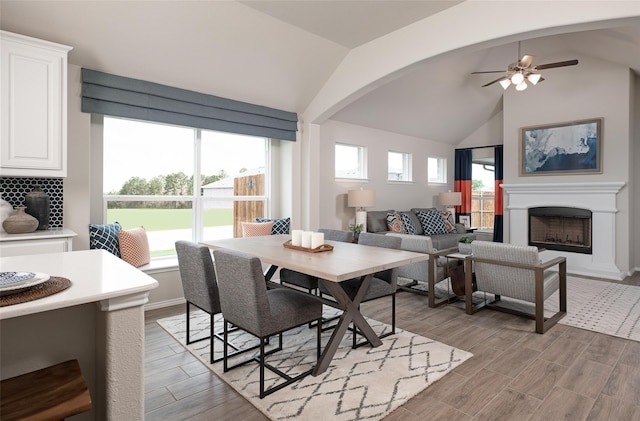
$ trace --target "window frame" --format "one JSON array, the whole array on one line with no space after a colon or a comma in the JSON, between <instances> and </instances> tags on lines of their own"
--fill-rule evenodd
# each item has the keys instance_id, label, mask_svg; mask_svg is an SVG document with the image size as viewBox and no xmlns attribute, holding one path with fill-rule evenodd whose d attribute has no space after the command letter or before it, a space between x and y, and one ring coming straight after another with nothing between
<instances>
[{"instance_id":1,"label":"window frame","mask_svg":"<svg viewBox=\"0 0 640 421\"><path fill-rule=\"evenodd\" d=\"M439 184L437 185L447 184L447 174L448 170L447 165L448 165L447 158L438 156L427 156L427 183L430 184ZM439 179L435 180L431 179L429 174L431 169L430 162L431 160L435 160L437 164L436 172L438 173Z\"/></svg>"},{"instance_id":2,"label":"window frame","mask_svg":"<svg viewBox=\"0 0 640 421\"><path fill-rule=\"evenodd\" d=\"M368 150L366 146L351 144L343 142L335 142L334 149L334 177L336 180L361 181L368 181ZM357 151L357 166L358 174L352 177L345 174L338 175L337 162L337 147L344 147L355 148Z\"/></svg>"},{"instance_id":3,"label":"window frame","mask_svg":"<svg viewBox=\"0 0 640 421\"><path fill-rule=\"evenodd\" d=\"M191 202L191 241L197 242L204 241L206 228L204 222L206 203L227 201L231 200L235 202L250 201L262 201L264 205L264 217L270 217L271 191L272 180L270 171L272 146L273 139L230 133L222 133L237 136L255 137L257 139L263 139L265 157L264 166L265 181L264 194L253 196L212 197L203 195L202 185L201 174L202 150L201 146L203 141L202 136L203 132L216 132L212 130L180 126L179 127L193 130L194 134L193 163L193 181L192 190L189 195L180 196L150 195L120 195L106 194L103 187L104 167L102 160L104 144L104 118L123 119L119 117L101 116L92 115L92 124L92 131L97 134L98 129L100 133L99 139L100 161L99 169L100 173L100 189L101 201L100 211L102 223L107 223L109 202L137 202L141 201L184 202ZM170 255L152 256L152 263L164 260L175 260L175 254ZM138 121L142 123L168 126L172 125L143 120L125 119L132 121ZM93 156L91 162L96 162L97 156Z\"/></svg>"},{"instance_id":4,"label":"window frame","mask_svg":"<svg viewBox=\"0 0 640 421\"><path fill-rule=\"evenodd\" d=\"M403 152L391 150L388 150L387 155L387 181L394 183L412 183L412 154L408 152ZM401 155L402 168L400 173L392 173L390 166L391 158L391 154ZM392 174L400 175L401 179L396 178L395 180L391 178Z\"/></svg>"}]
</instances>

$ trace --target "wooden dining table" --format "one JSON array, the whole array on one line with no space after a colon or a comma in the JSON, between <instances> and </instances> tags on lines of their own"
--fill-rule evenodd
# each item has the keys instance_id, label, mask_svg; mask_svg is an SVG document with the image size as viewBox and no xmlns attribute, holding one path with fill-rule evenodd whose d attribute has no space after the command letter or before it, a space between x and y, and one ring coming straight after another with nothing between
<instances>
[{"instance_id":1,"label":"wooden dining table","mask_svg":"<svg viewBox=\"0 0 640 421\"><path fill-rule=\"evenodd\" d=\"M314 376L326 371L352 320L373 347L383 344L359 310L359 306L367 291L375 273L407 264L428 260L430 255L420 253L340 242L326 241L325 243L332 246L334 250L319 252L311 252L288 248L283 245L290 240L291 235L271 235L266 236L211 240L201 242L210 248L226 248L254 255L268 266L265 277L268 282L280 266L323 279L326 286L343 312L313 372ZM363 282L352 300L338 283L354 278L361 278Z\"/></svg>"}]
</instances>

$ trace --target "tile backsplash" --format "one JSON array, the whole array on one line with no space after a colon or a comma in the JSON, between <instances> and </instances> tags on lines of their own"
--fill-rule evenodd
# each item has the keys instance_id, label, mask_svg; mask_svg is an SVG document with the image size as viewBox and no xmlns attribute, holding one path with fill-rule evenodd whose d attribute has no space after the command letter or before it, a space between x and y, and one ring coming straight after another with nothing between
<instances>
[{"instance_id":1,"label":"tile backsplash","mask_svg":"<svg viewBox=\"0 0 640 421\"><path fill-rule=\"evenodd\" d=\"M5 200L15 207L23 204L24 198L32 189L34 184L40 184L43 191L49 195L50 199L50 213L49 228L63 228L63 178L47 178L25 177L0 177L0 196Z\"/></svg>"}]
</instances>

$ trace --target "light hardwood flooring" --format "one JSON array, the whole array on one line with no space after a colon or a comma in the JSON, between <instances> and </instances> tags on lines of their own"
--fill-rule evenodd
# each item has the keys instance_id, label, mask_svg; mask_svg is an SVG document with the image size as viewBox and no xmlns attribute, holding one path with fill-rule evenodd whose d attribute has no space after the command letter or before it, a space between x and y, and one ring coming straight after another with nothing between
<instances>
[{"instance_id":1,"label":"light hardwood flooring","mask_svg":"<svg viewBox=\"0 0 640 421\"><path fill-rule=\"evenodd\" d=\"M452 304L429 310L426 304L426 297L408 292L397 292L397 323L399 327L471 352L473 357L389 415L385 420L562 420L640 420L640 343L558 324L544 335L534 333L533 321L487 309L470 316ZM156 323L157 319L184 312L183 305L146 312L145 369L145 417L147 421L248 420L263 420L267 418L181 346ZM363 314L390 324L389 302L384 299L362 305ZM622 281L627 284L640 285L640 272Z\"/></svg>"}]
</instances>

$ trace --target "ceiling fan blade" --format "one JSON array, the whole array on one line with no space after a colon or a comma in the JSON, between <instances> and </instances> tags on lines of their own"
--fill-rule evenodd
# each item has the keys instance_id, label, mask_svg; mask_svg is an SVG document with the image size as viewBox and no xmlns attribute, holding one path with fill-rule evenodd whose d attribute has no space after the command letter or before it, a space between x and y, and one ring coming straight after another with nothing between
<instances>
[{"instance_id":1,"label":"ceiling fan blade","mask_svg":"<svg viewBox=\"0 0 640 421\"><path fill-rule=\"evenodd\" d=\"M577 65L579 60L575 59L574 60L570 60L566 61L551 63L538 65L533 67L534 70L541 70L560 67L570 66Z\"/></svg>"},{"instance_id":2,"label":"ceiling fan blade","mask_svg":"<svg viewBox=\"0 0 640 421\"><path fill-rule=\"evenodd\" d=\"M508 79L508 77L507 76L503 76L484 85L482 85L482 87L486 87L491 85L497 82Z\"/></svg>"},{"instance_id":3,"label":"ceiling fan blade","mask_svg":"<svg viewBox=\"0 0 640 421\"><path fill-rule=\"evenodd\" d=\"M504 70L497 70L495 71L478 71L470 73L472 74L478 74L495 73L503 73L506 71Z\"/></svg>"},{"instance_id":4,"label":"ceiling fan blade","mask_svg":"<svg viewBox=\"0 0 640 421\"><path fill-rule=\"evenodd\" d=\"M536 56L528 55L524 55L520 61L518 62L518 66L523 68L527 68L530 67L535 57Z\"/></svg>"}]
</instances>

